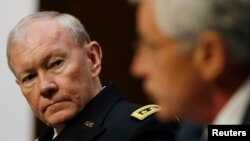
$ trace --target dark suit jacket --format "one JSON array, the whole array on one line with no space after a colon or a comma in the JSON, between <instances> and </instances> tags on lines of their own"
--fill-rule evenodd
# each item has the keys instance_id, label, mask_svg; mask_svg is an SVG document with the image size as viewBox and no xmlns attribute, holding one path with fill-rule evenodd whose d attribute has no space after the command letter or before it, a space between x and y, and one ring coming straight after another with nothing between
<instances>
[{"instance_id":1,"label":"dark suit jacket","mask_svg":"<svg viewBox=\"0 0 250 141\"><path fill-rule=\"evenodd\" d=\"M202 136L204 129L205 128L197 124L193 123L186 123L181 126L177 136L177 141L200 141L202 140L201 136ZM243 119L242 124L248 124L249 126L250 122L250 102L249 100L248 108L245 114ZM204 140L205 140L207 139L202 139Z\"/></svg>"},{"instance_id":2,"label":"dark suit jacket","mask_svg":"<svg viewBox=\"0 0 250 141\"><path fill-rule=\"evenodd\" d=\"M244 117L242 125L243 124L250 124L250 99L249 101L249 105Z\"/></svg>"},{"instance_id":3,"label":"dark suit jacket","mask_svg":"<svg viewBox=\"0 0 250 141\"><path fill-rule=\"evenodd\" d=\"M129 139L133 139L132 134L136 133L137 129L135 128L142 126L148 122L155 122L153 117L147 117L145 120L141 121L130 116L132 112L139 108L141 106L134 104L130 103L122 99L120 93L113 84L108 84L94 99L89 102L81 113L67 124L67 125L53 141L128 141ZM53 137L54 131L53 133L53 128L49 127L48 128L44 135L38 139L41 141L51 141ZM172 129L169 133L173 133Z\"/></svg>"}]
</instances>

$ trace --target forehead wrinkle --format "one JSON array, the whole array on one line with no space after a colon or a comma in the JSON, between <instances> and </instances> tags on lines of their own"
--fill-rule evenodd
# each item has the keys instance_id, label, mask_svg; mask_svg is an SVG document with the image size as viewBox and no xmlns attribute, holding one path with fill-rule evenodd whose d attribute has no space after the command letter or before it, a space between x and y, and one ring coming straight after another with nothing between
<instances>
[{"instance_id":1,"label":"forehead wrinkle","mask_svg":"<svg viewBox=\"0 0 250 141\"><path fill-rule=\"evenodd\" d=\"M25 45L31 47L35 48L41 46L45 46L52 41L58 39L58 38L60 34L60 30L56 22L54 21L37 21L39 22L32 23L27 30L27 32L25 36ZM40 34L37 34L38 33Z\"/></svg>"},{"instance_id":2,"label":"forehead wrinkle","mask_svg":"<svg viewBox=\"0 0 250 141\"><path fill-rule=\"evenodd\" d=\"M14 60L20 63L21 63L20 59L24 60L23 61L23 66L27 66L24 70L19 70L19 72L25 72L26 70L30 70L31 67L32 69L32 66L28 66L30 64L34 65L39 63L41 62L33 62L37 60L33 58L42 58L41 60L45 59L47 55L43 56L44 54L38 52L43 52L47 50L47 48L43 48L47 46L48 46L59 39L61 34L61 32L58 26L51 22L49 22L43 23L46 21L37 21L39 22L32 23L27 29L27 31L24 37L24 39L23 43L18 44L14 46L11 50L12 58L11 60L14 61ZM16 58L15 56L20 56L22 57L18 60L14 59ZM36 52L36 56L33 57L32 55L35 54ZM15 51L14 55L13 57L13 51L14 53ZM49 26L49 31L48 29Z\"/></svg>"},{"instance_id":3,"label":"forehead wrinkle","mask_svg":"<svg viewBox=\"0 0 250 141\"><path fill-rule=\"evenodd\" d=\"M25 47L28 49L25 51L29 52L26 54L32 54L36 52L38 50L39 53L41 51L45 48L42 48L52 44L60 38L61 32L59 27L55 21L49 20L51 21L38 21L37 23L33 23L27 31L28 31L26 35L25 42ZM36 32L38 33L40 34L36 34ZM41 55L43 55L42 53Z\"/></svg>"}]
</instances>

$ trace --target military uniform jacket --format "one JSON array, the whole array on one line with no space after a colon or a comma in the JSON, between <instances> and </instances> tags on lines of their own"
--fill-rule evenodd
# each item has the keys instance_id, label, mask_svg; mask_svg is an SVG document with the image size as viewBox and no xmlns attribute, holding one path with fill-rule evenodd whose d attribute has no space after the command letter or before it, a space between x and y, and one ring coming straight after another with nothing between
<instances>
[{"instance_id":1,"label":"military uniform jacket","mask_svg":"<svg viewBox=\"0 0 250 141\"><path fill-rule=\"evenodd\" d=\"M139 105L133 104L123 100L119 92L113 84L108 84L97 96L88 103L85 107L74 119L67 123L66 127L61 131L53 141L128 141L137 127L143 125L143 123L152 120L152 117L149 117L141 122L137 119L130 116L132 112L139 108ZM41 141L52 141L54 133L53 128L48 127L44 135L37 140Z\"/></svg>"}]
</instances>

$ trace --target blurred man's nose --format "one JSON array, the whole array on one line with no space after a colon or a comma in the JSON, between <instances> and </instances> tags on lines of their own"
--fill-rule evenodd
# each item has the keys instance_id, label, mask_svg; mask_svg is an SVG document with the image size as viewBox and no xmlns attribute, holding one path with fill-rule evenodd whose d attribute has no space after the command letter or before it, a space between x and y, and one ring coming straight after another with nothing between
<instances>
[{"instance_id":1,"label":"blurred man's nose","mask_svg":"<svg viewBox=\"0 0 250 141\"><path fill-rule=\"evenodd\" d=\"M130 69L131 74L136 77L140 78L144 77L144 76L146 73L147 66L147 62L145 62L145 58L144 58L142 53L140 52L136 52L138 53L135 53Z\"/></svg>"}]
</instances>

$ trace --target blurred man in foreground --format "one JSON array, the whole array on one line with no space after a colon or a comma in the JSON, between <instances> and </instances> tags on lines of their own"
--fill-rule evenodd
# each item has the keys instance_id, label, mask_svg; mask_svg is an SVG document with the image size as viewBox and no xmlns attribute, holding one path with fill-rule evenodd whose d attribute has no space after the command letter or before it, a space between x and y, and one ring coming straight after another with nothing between
<instances>
[{"instance_id":1,"label":"blurred man in foreground","mask_svg":"<svg viewBox=\"0 0 250 141\"><path fill-rule=\"evenodd\" d=\"M139 6L137 12L137 29L139 36L138 45L131 68L133 75L142 79L144 88L147 93L158 104L163 108L158 114L158 117L164 120L169 118L169 115L176 114L183 120L195 122L203 125L212 124L250 124L250 79L249 79L250 65L250 1L244 0L142 0L138 0Z\"/></svg>"}]
</instances>

